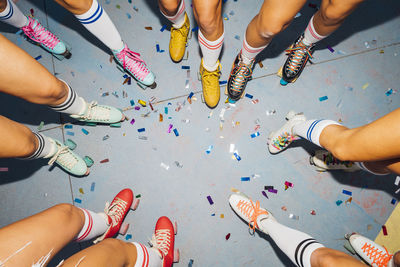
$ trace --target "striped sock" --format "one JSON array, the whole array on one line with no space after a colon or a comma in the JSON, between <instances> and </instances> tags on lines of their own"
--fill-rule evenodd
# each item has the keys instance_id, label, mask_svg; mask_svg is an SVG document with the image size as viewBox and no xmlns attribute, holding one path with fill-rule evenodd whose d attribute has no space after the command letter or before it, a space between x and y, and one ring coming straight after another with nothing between
<instances>
[{"instance_id":1,"label":"striped sock","mask_svg":"<svg viewBox=\"0 0 400 267\"><path fill-rule=\"evenodd\" d=\"M267 44L264 46L256 48L253 47L248 44L246 38L246 34L245 32L242 46L241 53L243 62L248 65L249 65L254 58L264 49L269 45Z\"/></svg>"},{"instance_id":2,"label":"striped sock","mask_svg":"<svg viewBox=\"0 0 400 267\"><path fill-rule=\"evenodd\" d=\"M316 249L324 247L323 245L318 242L313 238L307 234L283 225L274 220L270 219L265 219L260 221L259 225L261 230L267 232L274 241L279 248L290 258L292 262L298 266L303 267L311 267L311 255Z\"/></svg>"},{"instance_id":3,"label":"striped sock","mask_svg":"<svg viewBox=\"0 0 400 267\"><path fill-rule=\"evenodd\" d=\"M198 38L203 57L203 67L209 71L214 71L218 68L219 62L218 64L218 59L221 51L224 39L224 33L216 40L215 41L211 41L207 40L201 32L199 29L198 34Z\"/></svg>"},{"instance_id":4,"label":"striped sock","mask_svg":"<svg viewBox=\"0 0 400 267\"><path fill-rule=\"evenodd\" d=\"M38 140L38 147L34 153L28 157L22 158L20 159L26 159L28 160L40 158L46 158L50 157L56 153L57 149L57 147L54 141L50 138L40 133L33 133L36 137Z\"/></svg>"},{"instance_id":5,"label":"striped sock","mask_svg":"<svg viewBox=\"0 0 400 267\"><path fill-rule=\"evenodd\" d=\"M329 35L325 36L319 35L316 31L313 24L313 21L314 15L310 20L308 25L304 33L304 36L303 43L308 46L317 42L327 37Z\"/></svg>"},{"instance_id":6,"label":"striped sock","mask_svg":"<svg viewBox=\"0 0 400 267\"><path fill-rule=\"evenodd\" d=\"M168 16L162 12L161 12L167 19L173 23L173 27L177 29L182 27L185 21L185 13L186 15L185 9L185 5L184 0L181 0L181 2L178 9L176 14L172 16Z\"/></svg>"},{"instance_id":7,"label":"striped sock","mask_svg":"<svg viewBox=\"0 0 400 267\"><path fill-rule=\"evenodd\" d=\"M62 81L66 84L69 90L67 99L61 104L56 106L48 106L52 109L56 111L74 115L78 115L83 114L86 110L87 106L86 103L83 98L79 97L65 81L61 80Z\"/></svg>"},{"instance_id":8,"label":"striped sock","mask_svg":"<svg viewBox=\"0 0 400 267\"><path fill-rule=\"evenodd\" d=\"M6 0L7 5L5 9L1 12L0 13L0 21L2 21L15 27L20 28L24 27L28 24L28 20L27 18L22 12L15 4L12 0Z\"/></svg>"},{"instance_id":9,"label":"striped sock","mask_svg":"<svg viewBox=\"0 0 400 267\"><path fill-rule=\"evenodd\" d=\"M112 50L119 51L124 48L124 44L118 31L113 23L107 14L103 9L101 5L96 1L98 0L93 0L92 5L88 11L83 14L79 15L75 15L82 24L88 30L94 35L108 47Z\"/></svg>"},{"instance_id":10,"label":"striped sock","mask_svg":"<svg viewBox=\"0 0 400 267\"><path fill-rule=\"evenodd\" d=\"M294 135L298 135L308 140L321 147L322 147L319 142L319 138L324 128L330 125L342 125L336 121L320 119L322 120L310 120L296 124L293 128L293 133Z\"/></svg>"},{"instance_id":11,"label":"striped sock","mask_svg":"<svg viewBox=\"0 0 400 267\"><path fill-rule=\"evenodd\" d=\"M160 255L153 249L147 247L139 243L133 242L131 243L136 246L137 254L137 258L134 267L162 267L162 261Z\"/></svg>"},{"instance_id":12,"label":"striped sock","mask_svg":"<svg viewBox=\"0 0 400 267\"><path fill-rule=\"evenodd\" d=\"M81 242L93 239L94 238L103 234L108 229L107 218L105 214L103 213L96 213L92 211L80 208L84 214L85 218L84 226L83 227L80 232L77 236L75 240L77 242Z\"/></svg>"}]
</instances>

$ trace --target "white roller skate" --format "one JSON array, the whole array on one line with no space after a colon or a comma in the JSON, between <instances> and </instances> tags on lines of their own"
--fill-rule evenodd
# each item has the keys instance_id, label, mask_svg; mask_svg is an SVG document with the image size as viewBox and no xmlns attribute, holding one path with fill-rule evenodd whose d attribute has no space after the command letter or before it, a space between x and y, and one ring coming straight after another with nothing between
<instances>
[{"instance_id":1,"label":"white roller skate","mask_svg":"<svg viewBox=\"0 0 400 267\"><path fill-rule=\"evenodd\" d=\"M332 153L328 151L324 150L317 150L316 152L315 150L315 155L310 157L310 164L315 166L316 170L320 172L322 172L334 170L342 170L348 172L353 172L361 170L354 162L348 161L341 161L334 157Z\"/></svg>"},{"instance_id":2,"label":"white roller skate","mask_svg":"<svg viewBox=\"0 0 400 267\"><path fill-rule=\"evenodd\" d=\"M71 47L60 39L55 35L47 29L36 19L30 18L32 17L27 17L28 21L28 25L21 28L27 37L35 44L39 45L58 59L61 60L64 58L70 59L71 55Z\"/></svg>"}]
</instances>

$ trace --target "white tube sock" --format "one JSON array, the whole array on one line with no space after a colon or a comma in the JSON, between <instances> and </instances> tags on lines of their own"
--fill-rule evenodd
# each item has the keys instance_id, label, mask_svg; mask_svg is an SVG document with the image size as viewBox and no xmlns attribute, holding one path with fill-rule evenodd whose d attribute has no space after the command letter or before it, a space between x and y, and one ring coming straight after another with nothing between
<instances>
[{"instance_id":1,"label":"white tube sock","mask_svg":"<svg viewBox=\"0 0 400 267\"><path fill-rule=\"evenodd\" d=\"M327 37L329 35L325 36L319 35L316 31L313 24L313 21L314 15L310 20L308 25L305 31L304 32L304 36L303 43L306 45L310 45L319 41Z\"/></svg>"},{"instance_id":2,"label":"white tube sock","mask_svg":"<svg viewBox=\"0 0 400 267\"><path fill-rule=\"evenodd\" d=\"M330 125L342 125L336 121L320 119L322 120L310 120L296 124L293 128L293 133L294 135L298 135L308 140L321 147L319 140L321 134L324 128Z\"/></svg>"},{"instance_id":3,"label":"white tube sock","mask_svg":"<svg viewBox=\"0 0 400 267\"><path fill-rule=\"evenodd\" d=\"M215 41L211 41L207 40L201 32L199 28L198 34L198 38L203 57L203 67L209 71L215 71L218 67L218 59L220 55L220 51L221 52L224 39L224 33L216 40Z\"/></svg>"},{"instance_id":4,"label":"white tube sock","mask_svg":"<svg viewBox=\"0 0 400 267\"><path fill-rule=\"evenodd\" d=\"M84 225L80 232L77 236L75 240L77 242L81 242L93 239L94 238L103 234L108 228L108 223L107 225L108 220L106 215L103 213L96 213L92 211L80 208L83 212L85 216L85 220Z\"/></svg>"},{"instance_id":5,"label":"white tube sock","mask_svg":"<svg viewBox=\"0 0 400 267\"><path fill-rule=\"evenodd\" d=\"M307 234L283 225L274 220L270 219L262 219L259 224L260 229L268 233L280 249L290 258L292 262L298 266L303 267L311 267L311 255L316 249L324 247L323 245L318 242L313 238Z\"/></svg>"},{"instance_id":6,"label":"white tube sock","mask_svg":"<svg viewBox=\"0 0 400 267\"><path fill-rule=\"evenodd\" d=\"M185 9L185 5L184 0L181 0L181 2L178 9L176 14L172 16L168 16L161 11L161 12L167 19L173 23L173 27L177 29L182 27L185 21L185 13L186 15Z\"/></svg>"},{"instance_id":7,"label":"white tube sock","mask_svg":"<svg viewBox=\"0 0 400 267\"><path fill-rule=\"evenodd\" d=\"M21 158L22 159L29 159L46 158L50 157L56 153L57 151L57 147L54 141L50 138L40 133L33 133L36 137L38 140L38 147L34 153L30 156L29 157Z\"/></svg>"},{"instance_id":8,"label":"white tube sock","mask_svg":"<svg viewBox=\"0 0 400 267\"><path fill-rule=\"evenodd\" d=\"M7 5L4 11L0 12L0 21L2 21L15 27L20 28L24 27L28 24L28 20L27 18L18 7L12 0L6 0Z\"/></svg>"},{"instance_id":9,"label":"white tube sock","mask_svg":"<svg viewBox=\"0 0 400 267\"><path fill-rule=\"evenodd\" d=\"M249 65L254 58L264 49L268 46L268 44L264 46L256 48L253 47L248 44L246 38L246 32L243 39L241 53L243 62L248 65Z\"/></svg>"},{"instance_id":10,"label":"white tube sock","mask_svg":"<svg viewBox=\"0 0 400 267\"><path fill-rule=\"evenodd\" d=\"M153 249L145 246L141 244L134 242L131 243L136 246L137 254L137 258L134 267L162 267L162 261L159 254Z\"/></svg>"},{"instance_id":11,"label":"white tube sock","mask_svg":"<svg viewBox=\"0 0 400 267\"><path fill-rule=\"evenodd\" d=\"M84 114L87 108L87 104L83 98L78 96L76 92L72 90L72 88L64 81L60 79L60 80L66 84L69 90L67 99L62 103L60 105L54 106L48 106L52 109L56 111L61 112L68 114L75 115L79 115Z\"/></svg>"},{"instance_id":12,"label":"white tube sock","mask_svg":"<svg viewBox=\"0 0 400 267\"><path fill-rule=\"evenodd\" d=\"M108 47L112 50L119 51L123 49L124 45L120 35L118 31L113 23L107 14L103 9L101 5L96 1L98 0L93 0L92 5L88 11L83 14L79 15L75 15L82 24L88 30L94 35Z\"/></svg>"}]
</instances>

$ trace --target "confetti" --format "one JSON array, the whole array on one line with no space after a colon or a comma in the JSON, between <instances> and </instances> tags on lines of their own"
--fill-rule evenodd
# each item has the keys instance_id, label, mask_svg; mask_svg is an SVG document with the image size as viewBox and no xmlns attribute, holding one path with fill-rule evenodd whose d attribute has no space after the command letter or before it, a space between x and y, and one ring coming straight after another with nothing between
<instances>
[{"instance_id":1,"label":"confetti","mask_svg":"<svg viewBox=\"0 0 400 267\"><path fill-rule=\"evenodd\" d=\"M292 214L290 214L289 217L290 219L299 220L299 216Z\"/></svg>"},{"instance_id":2,"label":"confetti","mask_svg":"<svg viewBox=\"0 0 400 267\"><path fill-rule=\"evenodd\" d=\"M342 193L347 195L352 196L352 192L350 191L348 191L343 189Z\"/></svg>"},{"instance_id":3,"label":"confetti","mask_svg":"<svg viewBox=\"0 0 400 267\"><path fill-rule=\"evenodd\" d=\"M132 235L131 234L127 234L125 237L125 240L128 240L132 239Z\"/></svg>"},{"instance_id":4,"label":"confetti","mask_svg":"<svg viewBox=\"0 0 400 267\"><path fill-rule=\"evenodd\" d=\"M131 126L132 125L135 123L135 119L132 118L130 122Z\"/></svg>"},{"instance_id":5,"label":"confetti","mask_svg":"<svg viewBox=\"0 0 400 267\"><path fill-rule=\"evenodd\" d=\"M234 38L238 40L240 40L240 36L239 35L235 35L235 37Z\"/></svg>"},{"instance_id":6,"label":"confetti","mask_svg":"<svg viewBox=\"0 0 400 267\"><path fill-rule=\"evenodd\" d=\"M159 52L160 52L160 48L159 44L156 44L156 51Z\"/></svg>"},{"instance_id":7,"label":"confetti","mask_svg":"<svg viewBox=\"0 0 400 267\"><path fill-rule=\"evenodd\" d=\"M393 198L391 201L391 203L393 206L396 202L396 199Z\"/></svg>"},{"instance_id":8,"label":"confetti","mask_svg":"<svg viewBox=\"0 0 400 267\"><path fill-rule=\"evenodd\" d=\"M109 162L109 159L107 158L102 160L101 159L100 163L105 163Z\"/></svg>"},{"instance_id":9,"label":"confetti","mask_svg":"<svg viewBox=\"0 0 400 267\"><path fill-rule=\"evenodd\" d=\"M161 162L160 166L165 169L167 170L171 167L170 166L162 162Z\"/></svg>"},{"instance_id":10,"label":"confetti","mask_svg":"<svg viewBox=\"0 0 400 267\"><path fill-rule=\"evenodd\" d=\"M281 209L281 210L286 211L287 211L287 207L286 206L282 206Z\"/></svg>"},{"instance_id":11,"label":"confetti","mask_svg":"<svg viewBox=\"0 0 400 267\"><path fill-rule=\"evenodd\" d=\"M390 88L385 92L386 96L390 96L393 92L393 89Z\"/></svg>"},{"instance_id":12,"label":"confetti","mask_svg":"<svg viewBox=\"0 0 400 267\"><path fill-rule=\"evenodd\" d=\"M128 13L126 13L127 18L130 19L131 19L131 15Z\"/></svg>"},{"instance_id":13,"label":"confetti","mask_svg":"<svg viewBox=\"0 0 400 267\"><path fill-rule=\"evenodd\" d=\"M110 138L110 136L109 135L105 135L102 139L104 141Z\"/></svg>"},{"instance_id":14,"label":"confetti","mask_svg":"<svg viewBox=\"0 0 400 267\"><path fill-rule=\"evenodd\" d=\"M336 203L337 206L339 206L344 202L341 200L337 200Z\"/></svg>"},{"instance_id":15,"label":"confetti","mask_svg":"<svg viewBox=\"0 0 400 267\"><path fill-rule=\"evenodd\" d=\"M210 145L206 151L207 154L211 154L210 153L213 148L213 145Z\"/></svg>"},{"instance_id":16,"label":"confetti","mask_svg":"<svg viewBox=\"0 0 400 267\"><path fill-rule=\"evenodd\" d=\"M36 57L35 56L35 60L38 60L42 58L42 56L40 55Z\"/></svg>"},{"instance_id":17,"label":"confetti","mask_svg":"<svg viewBox=\"0 0 400 267\"><path fill-rule=\"evenodd\" d=\"M326 96L322 96L324 97L320 97L319 100L321 102L326 100L329 98Z\"/></svg>"},{"instance_id":18,"label":"confetti","mask_svg":"<svg viewBox=\"0 0 400 267\"><path fill-rule=\"evenodd\" d=\"M260 136L260 133L258 132L254 133L252 133L251 136L251 138L254 138Z\"/></svg>"},{"instance_id":19,"label":"confetti","mask_svg":"<svg viewBox=\"0 0 400 267\"><path fill-rule=\"evenodd\" d=\"M272 186L264 186L264 190L267 190L275 188Z\"/></svg>"},{"instance_id":20,"label":"confetti","mask_svg":"<svg viewBox=\"0 0 400 267\"><path fill-rule=\"evenodd\" d=\"M250 181L250 177L241 177L241 181Z\"/></svg>"},{"instance_id":21,"label":"confetti","mask_svg":"<svg viewBox=\"0 0 400 267\"><path fill-rule=\"evenodd\" d=\"M90 133L85 129L83 128L81 129L84 134L87 135Z\"/></svg>"},{"instance_id":22,"label":"confetti","mask_svg":"<svg viewBox=\"0 0 400 267\"><path fill-rule=\"evenodd\" d=\"M315 210L311 210L310 214L312 215L316 215L316 211Z\"/></svg>"},{"instance_id":23,"label":"confetti","mask_svg":"<svg viewBox=\"0 0 400 267\"><path fill-rule=\"evenodd\" d=\"M394 183L396 186L399 186L400 182L400 176L397 176Z\"/></svg>"},{"instance_id":24,"label":"confetti","mask_svg":"<svg viewBox=\"0 0 400 267\"><path fill-rule=\"evenodd\" d=\"M180 136L179 135L179 133L177 129L175 128L173 131L176 137Z\"/></svg>"},{"instance_id":25,"label":"confetti","mask_svg":"<svg viewBox=\"0 0 400 267\"><path fill-rule=\"evenodd\" d=\"M130 105L133 106L135 105L135 103L133 99L131 100L130 101Z\"/></svg>"},{"instance_id":26,"label":"confetti","mask_svg":"<svg viewBox=\"0 0 400 267\"><path fill-rule=\"evenodd\" d=\"M146 26L145 29L148 30L152 30L152 27L150 26Z\"/></svg>"},{"instance_id":27,"label":"confetti","mask_svg":"<svg viewBox=\"0 0 400 267\"><path fill-rule=\"evenodd\" d=\"M85 156L83 159L85 163L87 166L87 167L91 167L94 163L93 159L88 156Z\"/></svg>"},{"instance_id":28,"label":"confetti","mask_svg":"<svg viewBox=\"0 0 400 267\"><path fill-rule=\"evenodd\" d=\"M141 198L141 194L139 194L134 197L136 198Z\"/></svg>"},{"instance_id":29,"label":"confetti","mask_svg":"<svg viewBox=\"0 0 400 267\"><path fill-rule=\"evenodd\" d=\"M276 110L268 110L270 111L266 111L266 115L269 116L276 114Z\"/></svg>"},{"instance_id":30,"label":"confetti","mask_svg":"<svg viewBox=\"0 0 400 267\"><path fill-rule=\"evenodd\" d=\"M188 267L192 267L193 265L194 260L192 259L190 259L188 265Z\"/></svg>"},{"instance_id":31,"label":"confetti","mask_svg":"<svg viewBox=\"0 0 400 267\"><path fill-rule=\"evenodd\" d=\"M398 194L400 192L400 188L396 190L395 193L396 194Z\"/></svg>"},{"instance_id":32,"label":"confetti","mask_svg":"<svg viewBox=\"0 0 400 267\"><path fill-rule=\"evenodd\" d=\"M229 239L231 234L229 233L228 233L225 238L227 241Z\"/></svg>"},{"instance_id":33,"label":"confetti","mask_svg":"<svg viewBox=\"0 0 400 267\"><path fill-rule=\"evenodd\" d=\"M387 229L385 225L382 226L383 235L386 236L387 234Z\"/></svg>"},{"instance_id":34,"label":"confetti","mask_svg":"<svg viewBox=\"0 0 400 267\"><path fill-rule=\"evenodd\" d=\"M213 205L214 203L211 197L212 196L207 196L207 199L210 205Z\"/></svg>"},{"instance_id":35,"label":"confetti","mask_svg":"<svg viewBox=\"0 0 400 267\"><path fill-rule=\"evenodd\" d=\"M90 190L92 193L95 189L95 182L92 182Z\"/></svg>"},{"instance_id":36,"label":"confetti","mask_svg":"<svg viewBox=\"0 0 400 267\"><path fill-rule=\"evenodd\" d=\"M79 192L82 194L84 194L83 188L79 188Z\"/></svg>"},{"instance_id":37,"label":"confetti","mask_svg":"<svg viewBox=\"0 0 400 267\"><path fill-rule=\"evenodd\" d=\"M294 18L297 18L301 16L301 13L299 11L295 16Z\"/></svg>"},{"instance_id":38,"label":"confetti","mask_svg":"<svg viewBox=\"0 0 400 267\"><path fill-rule=\"evenodd\" d=\"M253 95L246 93L245 96L246 97L250 99L253 99Z\"/></svg>"},{"instance_id":39,"label":"confetti","mask_svg":"<svg viewBox=\"0 0 400 267\"><path fill-rule=\"evenodd\" d=\"M64 128L67 129L72 129L73 127L73 125L65 125Z\"/></svg>"},{"instance_id":40,"label":"confetti","mask_svg":"<svg viewBox=\"0 0 400 267\"><path fill-rule=\"evenodd\" d=\"M261 191L262 195L268 199L269 199L265 191Z\"/></svg>"},{"instance_id":41,"label":"confetti","mask_svg":"<svg viewBox=\"0 0 400 267\"><path fill-rule=\"evenodd\" d=\"M140 106L135 106L134 109L136 110L140 110Z\"/></svg>"},{"instance_id":42,"label":"confetti","mask_svg":"<svg viewBox=\"0 0 400 267\"><path fill-rule=\"evenodd\" d=\"M223 85L227 84L227 80L221 80L223 81L219 81L219 85Z\"/></svg>"},{"instance_id":43,"label":"confetti","mask_svg":"<svg viewBox=\"0 0 400 267\"><path fill-rule=\"evenodd\" d=\"M352 197L351 197L345 201L345 204L350 204L352 201Z\"/></svg>"},{"instance_id":44,"label":"confetti","mask_svg":"<svg viewBox=\"0 0 400 267\"><path fill-rule=\"evenodd\" d=\"M145 132L145 128L140 128L136 130L139 132Z\"/></svg>"},{"instance_id":45,"label":"confetti","mask_svg":"<svg viewBox=\"0 0 400 267\"><path fill-rule=\"evenodd\" d=\"M277 194L278 190L277 190L273 188L272 189L268 189L268 192L272 193Z\"/></svg>"},{"instance_id":46,"label":"confetti","mask_svg":"<svg viewBox=\"0 0 400 267\"><path fill-rule=\"evenodd\" d=\"M165 107L164 109L164 113L167 114L168 114L168 107Z\"/></svg>"},{"instance_id":47,"label":"confetti","mask_svg":"<svg viewBox=\"0 0 400 267\"><path fill-rule=\"evenodd\" d=\"M146 107L146 102L142 100L139 99L138 102L141 106Z\"/></svg>"},{"instance_id":48,"label":"confetti","mask_svg":"<svg viewBox=\"0 0 400 267\"><path fill-rule=\"evenodd\" d=\"M334 53L335 50L331 47L332 46L327 45L327 49L332 53Z\"/></svg>"},{"instance_id":49,"label":"confetti","mask_svg":"<svg viewBox=\"0 0 400 267\"><path fill-rule=\"evenodd\" d=\"M365 83L362 87L362 89L366 90L365 89L369 86L369 83Z\"/></svg>"},{"instance_id":50,"label":"confetti","mask_svg":"<svg viewBox=\"0 0 400 267\"><path fill-rule=\"evenodd\" d=\"M171 130L173 127L172 123L171 125L170 123L167 131L167 133L171 133Z\"/></svg>"},{"instance_id":51,"label":"confetti","mask_svg":"<svg viewBox=\"0 0 400 267\"><path fill-rule=\"evenodd\" d=\"M44 125L44 121L41 121L37 129L38 129L39 132L43 127Z\"/></svg>"},{"instance_id":52,"label":"confetti","mask_svg":"<svg viewBox=\"0 0 400 267\"><path fill-rule=\"evenodd\" d=\"M234 155L237 161L240 161L241 159L241 158L236 151L235 153L234 151Z\"/></svg>"},{"instance_id":53,"label":"confetti","mask_svg":"<svg viewBox=\"0 0 400 267\"><path fill-rule=\"evenodd\" d=\"M163 116L160 112L159 117L159 122L162 122L163 120Z\"/></svg>"},{"instance_id":54,"label":"confetti","mask_svg":"<svg viewBox=\"0 0 400 267\"><path fill-rule=\"evenodd\" d=\"M74 202L78 203L82 203L82 200L78 198L76 198L75 197Z\"/></svg>"},{"instance_id":55,"label":"confetti","mask_svg":"<svg viewBox=\"0 0 400 267\"><path fill-rule=\"evenodd\" d=\"M190 69L190 66L183 65L182 64L181 69L188 70Z\"/></svg>"},{"instance_id":56,"label":"confetti","mask_svg":"<svg viewBox=\"0 0 400 267\"><path fill-rule=\"evenodd\" d=\"M7 167L0 167L0 172L8 172L9 170L9 168Z\"/></svg>"},{"instance_id":57,"label":"confetti","mask_svg":"<svg viewBox=\"0 0 400 267\"><path fill-rule=\"evenodd\" d=\"M224 214L220 214L220 218L223 219L224 218Z\"/></svg>"},{"instance_id":58,"label":"confetti","mask_svg":"<svg viewBox=\"0 0 400 267\"><path fill-rule=\"evenodd\" d=\"M138 139L142 140L146 140L149 138L146 136L138 136Z\"/></svg>"},{"instance_id":59,"label":"confetti","mask_svg":"<svg viewBox=\"0 0 400 267\"><path fill-rule=\"evenodd\" d=\"M181 164L177 161L174 162L177 167L181 168L184 166Z\"/></svg>"},{"instance_id":60,"label":"confetti","mask_svg":"<svg viewBox=\"0 0 400 267\"><path fill-rule=\"evenodd\" d=\"M162 32L168 27L165 25L164 24L160 30L160 32Z\"/></svg>"}]
</instances>

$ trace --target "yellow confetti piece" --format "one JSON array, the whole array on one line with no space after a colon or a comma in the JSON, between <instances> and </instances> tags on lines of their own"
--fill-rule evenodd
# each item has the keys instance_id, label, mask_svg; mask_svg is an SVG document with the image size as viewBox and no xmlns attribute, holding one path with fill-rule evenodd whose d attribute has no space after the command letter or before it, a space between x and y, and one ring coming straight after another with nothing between
<instances>
[{"instance_id":1,"label":"yellow confetti piece","mask_svg":"<svg viewBox=\"0 0 400 267\"><path fill-rule=\"evenodd\" d=\"M231 189L229 189L233 192L238 193L240 192L238 189L231 187Z\"/></svg>"},{"instance_id":2,"label":"yellow confetti piece","mask_svg":"<svg viewBox=\"0 0 400 267\"><path fill-rule=\"evenodd\" d=\"M123 136L126 136L126 133L123 133Z\"/></svg>"},{"instance_id":3,"label":"yellow confetti piece","mask_svg":"<svg viewBox=\"0 0 400 267\"><path fill-rule=\"evenodd\" d=\"M225 101L225 103L228 103L229 102L229 98L228 97Z\"/></svg>"},{"instance_id":4,"label":"yellow confetti piece","mask_svg":"<svg viewBox=\"0 0 400 267\"><path fill-rule=\"evenodd\" d=\"M146 107L146 102L142 100L138 100L138 103L144 107Z\"/></svg>"},{"instance_id":5,"label":"yellow confetti piece","mask_svg":"<svg viewBox=\"0 0 400 267\"><path fill-rule=\"evenodd\" d=\"M220 218L223 219L224 218L224 214L220 214Z\"/></svg>"},{"instance_id":6,"label":"yellow confetti piece","mask_svg":"<svg viewBox=\"0 0 400 267\"><path fill-rule=\"evenodd\" d=\"M366 90L365 89L369 86L369 83L365 83L362 87L362 89Z\"/></svg>"},{"instance_id":7,"label":"yellow confetti piece","mask_svg":"<svg viewBox=\"0 0 400 267\"><path fill-rule=\"evenodd\" d=\"M79 188L79 192L82 194L84 194L83 188Z\"/></svg>"},{"instance_id":8,"label":"yellow confetti piece","mask_svg":"<svg viewBox=\"0 0 400 267\"><path fill-rule=\"evenodd\" d=\"M384 52L384 50L380 50L380 52L378 53L383 54Z\"/></svg>"}]
</instances>

